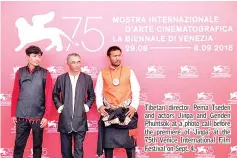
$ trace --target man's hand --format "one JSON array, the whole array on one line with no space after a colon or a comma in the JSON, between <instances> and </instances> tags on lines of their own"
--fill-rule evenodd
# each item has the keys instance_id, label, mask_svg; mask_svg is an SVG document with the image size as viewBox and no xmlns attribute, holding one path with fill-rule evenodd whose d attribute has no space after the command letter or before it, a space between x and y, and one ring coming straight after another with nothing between
<instances>
[{"instance_id":1,"label":"man's hand","mask_svg":"<svg viewBox=\"0 0 237 158\"><path fill-rule=\"evenodd\" d=\"M16 117L12 117L12 122L13 120L14 125L16 125L17 119Z\"/></svg>"},{"instance_id":2,"label":"man's hand","mask_svg":"<svg viewBox=\"0 0 237 158\"><path fill-rule=\"evenodd\" d=\"M40 123L40 128L42 128L46 127L46 126L48 122L49 121L45 118L42 118L42 119Z\"/></svg>"},{"instance_id":3,"label":"man's hand","mask_svg":"<svg viewBox=\"0 0 237 158\"><path fill-rule=\"evenodd\" d=\"M136 110L134 107L130 106L128 107L129 111L126 113L126 117L127 116L131 118L133 117Z\"/></svg>"},{"instance_id":4,"label":"man's hand","mask_svg":"<svg viewBox=\"0 0 237 158\"><path fill-rule=\"evenodd\" d=\"M58 108L57 112L60 113L62 113L63 107L64 109L64 105L62 105Z\"/></svg>"},{"instance_id":5,"label":"man's hand","mask_svg":"<svg viewBox=\"0 0 237 158\"><path fill-rule=\"evenodd\" d=\"M99 109L99 113L103 116L107 116L108 114L105 110L105 109L109 109L111 107L101 106Z\"/></svg>"}]
</instances>

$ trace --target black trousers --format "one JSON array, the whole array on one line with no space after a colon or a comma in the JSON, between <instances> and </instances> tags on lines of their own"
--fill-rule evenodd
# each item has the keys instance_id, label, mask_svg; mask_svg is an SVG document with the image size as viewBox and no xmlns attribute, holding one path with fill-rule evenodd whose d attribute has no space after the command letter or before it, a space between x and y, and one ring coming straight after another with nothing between
<instances>
[{"instance_id":1,"label":"black trousers","mask_svg":"<svg viewBox=\"0 0 237 158\"><path fill-rule=\"evenodd\" d=\"M72 158L74 155L74 158L83 158L83 144L86 132L87 131L81 131L83 132L78 132L64 133L60 133L61 141L61 149L62 157L65 158ZM74 139L74 154L72 154L72 136Z\"/></svg>"},{"instance_id":2,"label":"black trousers","mask_svg":"<svg viewBox=\"0 0 237 158\"><path fill-rule=\"evenodd\" d=\"M16 124L16 136L14 150L13 158L23 158L24 151L26 146L27 142L31 129L32 129L33 137L33 158L41 158L42 152L43 134L43 128L40 128L40 121L34 122L30 122L26 120L22 120L20 121L18 120Z\"/></svg>"},{"instance_id":3,"label":"black trousers","mask_svg":"<svg viewBox=\"0 0 237 158\"><path fill-rule=\"evenodd\" d=\"M127 158L135 158L135 148L125 148L126 150ZM103 149L105 150L105 158L113 158L113 152L114 148L107 148Z\"/></svg>"}]
</instances>

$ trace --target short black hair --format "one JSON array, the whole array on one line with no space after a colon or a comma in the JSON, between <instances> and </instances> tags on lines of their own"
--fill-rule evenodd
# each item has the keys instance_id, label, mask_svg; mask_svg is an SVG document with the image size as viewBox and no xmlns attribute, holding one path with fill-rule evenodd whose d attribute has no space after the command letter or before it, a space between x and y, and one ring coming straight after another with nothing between
<instances>
[{"instance_id":1,"label":"short black hair","mask_svg":"<svg viewBox=\"0 0 237 158\"><path fill-rule=\"evenodd\" d=\"M32 45L30 46L25 50L26 54L26 55L30 56L30 54L41 54L42 56L43 53L39 47L37 46Z\"/></svg>"},{"instance_id":2,"label":"short black hair","mask_svg":"<svg viewBox=\"0 0 237 158\"><path fill-rule=\"evenodd\" d=\"M113 51L120 50L118 51L122 52L121 48L117 46L111 46L107 51L107 56L110 56L111 55L111 51Z\"/></svg>"}]
</instances>

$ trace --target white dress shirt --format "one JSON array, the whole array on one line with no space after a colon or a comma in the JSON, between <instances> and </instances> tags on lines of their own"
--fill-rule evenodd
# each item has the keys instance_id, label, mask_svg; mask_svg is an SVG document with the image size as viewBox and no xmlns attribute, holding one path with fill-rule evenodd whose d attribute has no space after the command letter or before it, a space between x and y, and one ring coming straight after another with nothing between
<instances>
[{"instance_id":1,"label":"white dress shirt","mask_svg":"<svg viewBox=\"0 0 237 158\"><path fill-rule=\"evenodd\" d=\"M139 105L140 93L140 86L133 70L131 68L130 73L130 79L131 87L132 97L132 101L130 105L131 106L135 108L137 110ZM101 106L105 105L103 103L103 82L102 73L100 70L97 80L95 90L96 98L96 102L97 108L98 110Z\"/></svg>"}]
</instances>

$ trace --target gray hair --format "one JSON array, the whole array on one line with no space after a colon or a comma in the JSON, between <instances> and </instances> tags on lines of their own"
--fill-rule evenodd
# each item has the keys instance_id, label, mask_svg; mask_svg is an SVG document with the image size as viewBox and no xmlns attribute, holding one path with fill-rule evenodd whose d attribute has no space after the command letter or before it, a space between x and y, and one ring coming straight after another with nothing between
<instances>
[{"instance_id":1,"label":"gray hair","mask_svg":"<svg viewBox=\"0 0 237 158\"><path fill-rule=\"evenodd\" d=\"M67 63L69 63L69 60L71 56L79 57L81 59L80 55L76 53L70 53L72 54L68 54L67 59Z\"/></svg>"}]
</instances>

